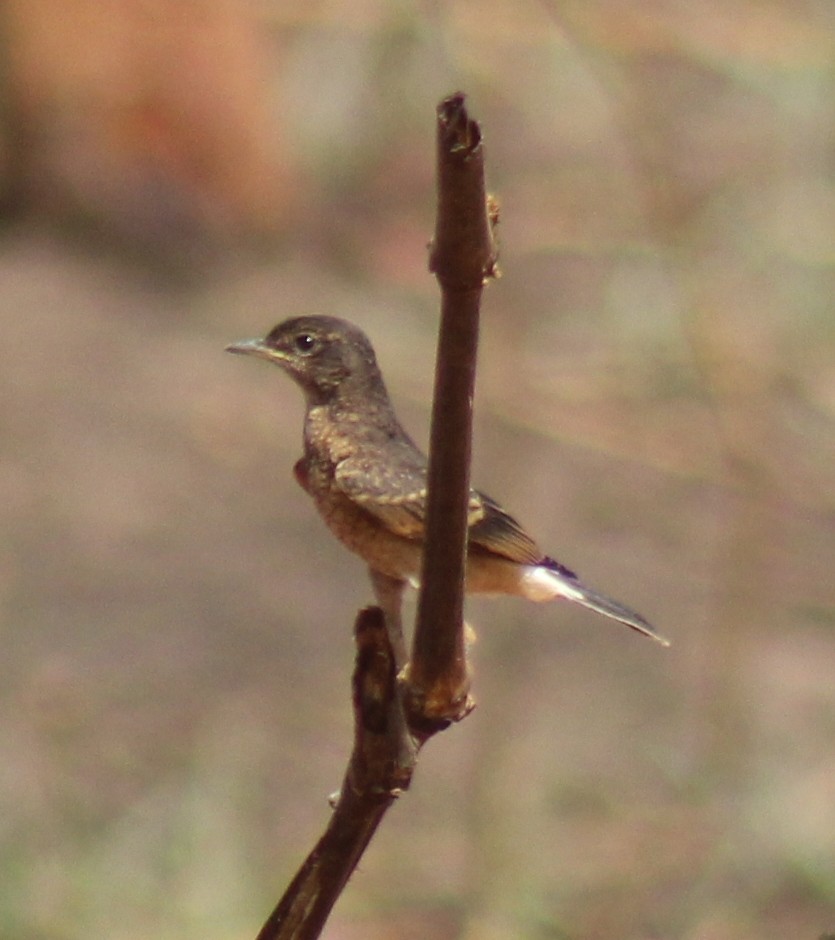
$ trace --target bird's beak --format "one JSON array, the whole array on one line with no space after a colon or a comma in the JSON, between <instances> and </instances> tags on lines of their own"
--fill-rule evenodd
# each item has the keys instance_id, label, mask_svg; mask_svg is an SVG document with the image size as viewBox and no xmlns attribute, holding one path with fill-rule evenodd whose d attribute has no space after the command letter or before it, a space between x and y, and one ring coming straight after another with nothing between
<instances>
[{"instance_id":1,"label":"bird's beak","mask_svg":"<svg viewBox=\"0 0 835 940\"><path fill-rule=\"evenodd\" d=\"M275 362L281 361L282 357L277 351L266 345L263 339L247 339L226 346L225 351L236 354L245 355L249 355Z\"/></svg>"}]
</instances>

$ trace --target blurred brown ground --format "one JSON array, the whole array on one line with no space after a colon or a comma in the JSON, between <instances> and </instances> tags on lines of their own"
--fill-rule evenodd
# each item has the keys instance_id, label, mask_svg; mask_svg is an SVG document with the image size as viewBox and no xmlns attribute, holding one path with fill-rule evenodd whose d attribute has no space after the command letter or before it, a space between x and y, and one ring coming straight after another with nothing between
<instances>
[{"instance_id":1,"label":"blurred brown ground","mask_svg":"<svg viewBox=\"0 0 835 940\"><path fill-rule=\"evenodd\" d=\"M405 424L426 440L437 301L423 246L432 230L433 108L441 95L463 87L485 131L490 182L502 201L502 280L489 289L484 312L474 479L529 524L549 552L644 613L675 641L669 653L578 610L474 601L477 712L425 750L413 790L394 810L342 899L324 936L337 940L568 938L579 940L811 940L835 929L835 82L835 17L828 3L509 3L262 5L223 3L4 2L0 185L8 215L0 250L4 337L0 347L0 936L21 940L251 937L321 830L349 748L350 625L369 592L361 565L332 542L291 478L303 413L297 391L277 373L222 355L223 346L299 311L332 311L359 322L371 335Z\"/></svg>"}]
</instances>

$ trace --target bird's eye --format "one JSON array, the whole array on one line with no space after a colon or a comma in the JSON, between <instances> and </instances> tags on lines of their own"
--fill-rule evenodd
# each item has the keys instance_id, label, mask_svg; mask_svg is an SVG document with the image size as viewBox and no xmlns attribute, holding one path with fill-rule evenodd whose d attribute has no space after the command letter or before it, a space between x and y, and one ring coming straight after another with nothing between
<instances>
[{"instance_id":1,"label":"bird's eye","mask_svg":"<svg viewBox=\"0 0 835 940\"><path fill-rule=\"evenodd\" d=\"M294 344L297 350L302 353L310 353L317 343L315 337L308 333L300 333L294 337Z\"/></svg>"}]
</instances>

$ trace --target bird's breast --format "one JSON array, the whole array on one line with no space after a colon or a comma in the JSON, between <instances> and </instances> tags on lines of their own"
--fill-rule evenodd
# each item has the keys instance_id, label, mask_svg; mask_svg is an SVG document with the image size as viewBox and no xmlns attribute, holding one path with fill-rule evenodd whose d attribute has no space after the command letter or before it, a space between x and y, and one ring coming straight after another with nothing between
<instances>
[{"instance_id":1,"label":"bird's breast","mask_svg":"<svg viewBox=\"0 0 835 940\"><path fill-rule=\"evenodd\" d=\"M318 511L333 534L350 550L361 557L369 566L389 576L415 583L419 575L421 560L421 543L394 534L375 517L354 502L334 486L324 485L310 489Z\"/></svg>"}]
</instances>

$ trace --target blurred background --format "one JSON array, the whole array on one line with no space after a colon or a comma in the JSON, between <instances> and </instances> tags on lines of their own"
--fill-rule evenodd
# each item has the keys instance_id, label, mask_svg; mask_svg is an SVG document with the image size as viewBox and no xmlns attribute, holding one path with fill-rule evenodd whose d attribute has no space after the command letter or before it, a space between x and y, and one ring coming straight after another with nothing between
<instances>
[{"instance_id":1,"label":"blurred background","mask_svg":"<svg viewBox=\"0 0 835 940\"><path fill-rule=\"evenodd\" d=\"M173 0L4 0L0 6L0 292L5 330L0 352L0 936L15 940L252 938L324 826L350 750L351 623L371 595L362 564L333 542L290 474L300 450L302 397L276 369L223 355L223 346L300 312L329 312L357 321L371 336L403 421L420 442L427 438L439 293L425 263L434 214L434 106L460 88L484 131L490 189L501 199L502 277L484 299L473 480L533 529L545 550L644 614L674 641L669 651L581 610L504 600L470 602L477 711L424 750L412 790L391 812L324 931L331 940L604 940L814 940L835 928L835 8L822 0L450 2Z\"/></svg>"}]
</instances>

